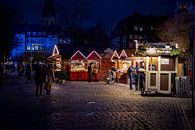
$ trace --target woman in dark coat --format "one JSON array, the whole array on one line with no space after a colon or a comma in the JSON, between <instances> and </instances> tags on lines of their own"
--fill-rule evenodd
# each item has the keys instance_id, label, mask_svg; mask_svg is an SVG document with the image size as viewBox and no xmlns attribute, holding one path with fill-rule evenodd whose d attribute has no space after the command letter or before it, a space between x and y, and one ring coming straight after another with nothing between
<instances>
[{"instance_id":1,"label":"woman in dark coat","mask_svg":"<svg viewBox=\"0 0 195 130\"><path fill-rule=\"evenodd\" d=\"M34 77L36 86L36 95L39 96L37 95L42 95L42 87L44 80L45 82L44 76L45 78L43 68L42 69L41 65L37 64L35 68L35 73Z\"/></svg>"}]
</instances>

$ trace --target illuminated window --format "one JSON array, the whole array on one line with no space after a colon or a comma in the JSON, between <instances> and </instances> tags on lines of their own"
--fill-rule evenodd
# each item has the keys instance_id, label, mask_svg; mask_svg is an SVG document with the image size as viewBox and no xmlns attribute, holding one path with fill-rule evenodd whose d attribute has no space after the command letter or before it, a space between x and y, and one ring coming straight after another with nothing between
<instances>
[{"instance_id":1,"label":"illuminated window","mask_svg":"<svg viewBox=\"0 0 195 130\"><path fill-rule=\"evenodd\" d=\"M141 27L138 29L141 31L143 31L143 28Z\"/></svg>"},{"instance_id":2,"label":"illuminated window","mask_svg":"<svg viewBox=\"0 0 195 130\"><path fill-rule=\"evenodd\" d=\"M138 35L134 35L134 39L138 39Z\"/></svg>"},{"instance_id":3,"label":"illuminated window","mask_svg":"<svg viewBox=\"0 0 195 130\"><path fill-rule=\"evenodd\" d=\"M143 39L143 35L139 35L139 39L142 40Z\"/></svg>"},{"instance_id":4,"label":"illuminated window","mask_svg":"<svg viewBox=\"0 0 195 130\"><path fill-rule=\"evenodd\" d=\"M38 50L38 46L35 46L35 50Z\"/></svg>"},{"instance_id":5,"label":"illuminated window","mask_svg":"<svg viewBox=\"0 0 195 130\"><path fill-rule=\"evenodd\" d=\"M134 30L137 31L138 29L138 27L136 26L134 26Z\"/></svg>"},{"instance_id":6,"label":"illuminated window","mask_svg":"<svg viewBox=\"0 0 195 130\"><path fill-rule=\"evenodd\" d=\"M30 46L27 46L27 50L30 50Z\"/></svg>"},{"instance_id":7,"label":"illuminated window","mask_svg":"<svg viewBox=\"0 0 195 130\"><path fill-rule=\"evenodd\" d=\"M30 36L31 34L31 32L27 32L27 35Z\"/></svg>"},{"instance_id":8,"label":"illuminated window","mask_svg":"<svg viewBox=\"0 0 195 130\"><path fill-rule=\"evenodd\" d=\"M38 32L38 36L41 36L41 32Z\"/></svg>"},{"instance_id":9,"label":"illuminated window","mask_svg":"<svg viewBox=\"0 0 195 130\"><path fill-rule=\"evenodd\" d=\"M31 50L35 50L35 47L33 46L32 45Z\"/></svg>"},{"instance_id":10,"label":"illuminated window","mask_svg":"<svg viewBox=\"0 0 195 130\"><path fill-rule=\"evenodd\" d=\"M129 35L129 39L133 40L131 39L133 39L133 35Z\"/></svg>"},{"instance_id":11,"label":"illuminated window","mask_svg":"<svg viewBox=\"0 0 195 130\"><path fill-rule=\"evenodd\" d=\"M32 32L32 35L35 36L36 36L36 32Z\"/></svg>"}]
</instances>

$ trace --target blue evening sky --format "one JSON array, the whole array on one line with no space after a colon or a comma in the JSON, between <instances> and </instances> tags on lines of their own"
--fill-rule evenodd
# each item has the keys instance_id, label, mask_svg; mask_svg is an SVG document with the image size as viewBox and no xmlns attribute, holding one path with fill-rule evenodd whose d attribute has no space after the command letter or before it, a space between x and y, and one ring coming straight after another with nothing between
<instances>
[{"instance_id":1,"label":"blue evening sky","mask_svg":"<svg viewBox=\"0 0 195 130\"><path fill-rule=\"evenodd\" d=\"M134 12L139 12L142 14L160 15L173 14L176 6L176 1L178 0L88 0L89 2L89 12L88 10L89 15L87 20L90 24L91 23L101 22L111 26L111 28L119 22L120 20L129 16ZM41 23L41 17L43 2L45 0L0 0L0 1L4 1L6 2L14 8L18 10L20 13L24 15L25 22L34 24L38 24ZM58 2L61 0L57 0Z\"/></svg>"}]
</instances>

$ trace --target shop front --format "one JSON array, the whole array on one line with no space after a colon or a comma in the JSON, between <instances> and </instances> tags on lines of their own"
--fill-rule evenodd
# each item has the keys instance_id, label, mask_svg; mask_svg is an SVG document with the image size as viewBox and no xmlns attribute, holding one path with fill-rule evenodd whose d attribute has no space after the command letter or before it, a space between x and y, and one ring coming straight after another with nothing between
<instances>
[{"instance_id":1,"label":"shop front","mask_svg":"<svg viewBox=\"0 0 195 130\"><path fill-rule=\"evenodd\" d=\"M70 59L70 80L88 80L87 65L87 58L79 51L77 51Z\"/></svg>"},{"instance_id":2,"label":"shop front","mask_svg":"<svg viewBox=\"0 0 195 130\"><path fill-rule=\"evenodd\" d=\"M137 64L140 67L144 73L144 79L145 93L154 92L156 93L171 94L171 93L175 86L175 77L178 70L178 57L176 56L171 55L172 48L158 47L154 47L156 48L147 48L144 53L145 54L140 55L140 54L133 55L133 53L131 53L127 54L127 51L123 50L120 55L119 58L117 65L117 69L122 71L124 73L121 77L121 83L127 83L129 78L127 74L127 70L132 64L135 68ZM138 87L139 89L140 80L138 75Z\"/></svg>"},{"instance_id":3,"label":"shop front","mask_svg":"<svg viewBox=\"0 0 195 130\"><path fill-rule=\"evenodd\" d=\"M175 78L174 77L176 76L178 65L178 57L176 56L171 56L171 50L173 49L159 48L155 48L155 51L153 52L149 50L151 49L146 50L146 54L147 54L145 61L145 93L152 92L167 94L171 94L172 91L174 87Z\"/></svg>"},{"instance_id":4,"label":"shop front","mask_svg":"<svg viewBox=\"0 0 195 130\"><path fill-rule=\"evenodd\" d=\"M102 59L100 55L95 51L92 51L87 57L87 65L91 64L92 70L92 81L99 81L100 79L101 64L101 59Z\"/></svg>"}]
</instances>

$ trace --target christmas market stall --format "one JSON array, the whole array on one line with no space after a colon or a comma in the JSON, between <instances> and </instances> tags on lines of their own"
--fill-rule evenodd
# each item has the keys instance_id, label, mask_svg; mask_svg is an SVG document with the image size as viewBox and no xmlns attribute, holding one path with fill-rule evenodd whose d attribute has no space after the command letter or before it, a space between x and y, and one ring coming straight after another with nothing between
<instances>
[{"instance_id":1,"label":"christmas market stall","mask_svg":"<svg viewBox=\"0 0 195 130\"><path fill-rule=\"evenodd\" d=\"M57 45L55 45L53 50L52 55L47 58L48 62L50 62L55 66L54 69L56 71L61 71L62 67L61 65L62 59L62 57L59 53L59 51Z\"/></svg>"},{"instance_id":2,"label":"christmas market stall","mask_svg":"<svg viewBox=\"0 0 195 130\"><path fill-rule=\"evenodd\" d=\"M122 51L118 50L119 55L120 53L119 58L117 63L117 67L118 71L121 71L122 72L121 79L118 81L122 83L127 83L128 81L127 82L128 78L127 71L130 65L133 64L133 60L136 60L132 58L134 55L134 51L130 50L126 50L125 52L124 48Z\"/></svg>"},{"instance_id":3,"label":"christmas market stall","mask_svg":"<svg viewBox=\"0 0 195 130\"><path fill-rule=\"evenodd\" d=\"M70 59L69 62L70 60L70 80L88 80L87 71L88 71L87 68L87 59L79 50L77 51L76 51Z\"/></svg>"},{"instance_id":4,"label":"christmas market stall","mask_svg":"<svg viewBox=\"0 0 195 130\"><path fill-rule=\"evenodd\" d=\"M116 64L116 61L114 60L110 60L113 59L118 59L118 54L115 52L114 56L113 53L114 51L112 49L108 48L104 50L105 51L101 53L97 53L101 56L102 60L101 58L101 64L100 79L102 81L106 81L106 79L108 75L109 71L112 67L113 66L117 65Z\"/></svg>"},{"instance_id":5,"label":"christmas market stall","mask_svg":"<svg viewBox=\"0 0 195 130\"><path fill-rule=\"evenodd\" d=\"M169 45L160 45L156 44L155 46L151 46L147 48L146 49L144 53L142 53L142 55L144 62L142 65L145 73L145 93L151 92L167 94L171 94L171 93L174 88L175 76L177 72L178 64L178 59L177 55L173 55L172 52L173 52L175 48L173 45L172 47Z\"/></svg>"},{"instance_id":6,"label":"christmas market stall","mask_svg":"<svg viewBox=\"0 0 195 130\"><path fill-rule=\"evenodd\" d=\"M99 81L100 79L101 64L101 59L102 59L100 55L95 51L92 51L87 57L87 65L91 64L92 68L92 82L94 80L95 81Z\"/></svg>"}]
</instances>

